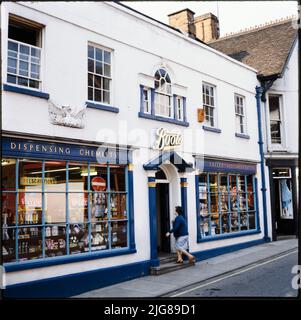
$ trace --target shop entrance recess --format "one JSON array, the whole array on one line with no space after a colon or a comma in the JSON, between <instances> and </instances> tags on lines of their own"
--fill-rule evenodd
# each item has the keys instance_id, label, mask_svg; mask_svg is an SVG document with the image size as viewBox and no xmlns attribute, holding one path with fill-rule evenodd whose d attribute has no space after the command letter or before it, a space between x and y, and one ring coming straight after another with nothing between
<instances>
[{"instance_id":1,"label":"shop entrance recess","mask_svg":"<svg viewBox=\"0 0 301 320\"><path fill-rule=\"evenodd\" d=\"M170 238L165 236L166 232L168 232L170 228L170 212L169 189L169 182L166 177L165 173L160 169L156 174L156 191L157 225L157 245L158 255L166 253L170 253Z\"/></svg>"},{"instance_id":2,"label":"shop entrance recess","mask_svg":"<svg viewBox=\"0 0 301 320\"><path fill-rule=\"evenodd\" d=\"M273 168L273 189L274 193L275 213L275 222L276 236L289 235L295 234L295 214L293 206L292 185L292 181L291 172L290 168Z\"/></svg>"}]
</instances>

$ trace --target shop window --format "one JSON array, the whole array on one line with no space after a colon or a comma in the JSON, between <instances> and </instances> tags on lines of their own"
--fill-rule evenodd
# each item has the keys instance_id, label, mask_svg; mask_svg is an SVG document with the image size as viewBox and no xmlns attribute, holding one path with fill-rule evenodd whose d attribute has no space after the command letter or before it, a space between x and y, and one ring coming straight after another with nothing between
<instances>
[{"instance_id":1,"label":"shop window","mask_svg":"<svg viewBox=\"0 0 301 320\"><path fill-rule=\"evenodd\" d=\"M235 105L235 111L236 129L236 133L244 134L246 133L245 114L245 98L242 96L236 94L234 95Z\"/></svg>"},{"instance_id":2,"label":"shop window","mask_svg":"<svg viewBox=\"0 0 301 320\"><path fill-rule=\"evenodd\" d=\"M204 173L199 176L198 183L199 207L200 224L199 231L202 238L218 236L219 235L252 230L256 228L255 215L256 217L254 198L254 177L251 175L243 175L220 173Z\"/></svg>"},{"instance_id":3,"label":"shop window","mask_svg":"<svg viewBox=\"0 0 301 320\"><path fill-rule=\"evenodd\" d=\"M10 262L47 258L122 248L128 247L128 214L127 210L128 190L125 166L114 165L57 161L40 161L28 159L3 159L1 168L3 177L2 186L2 216L3 238L2 251L5 263Z\"/></svg>"},{"instance_id":4,"label":"shop window","mask_svg":"<svg viewBox=\"0 0 301 320\"><path fill-rule=\"evenodd\" d=\"M8 37L8 49L7 72L7 82L18 85L36 89L40 89L40 84L41 80L40 76L41 62L41 35L43 26L34 22L26 20L22 18L14 16L9 16Z\"/></svg>"},{"instance_id":5,"label":"shop window","mask_svg":"<svg viewBox=\"0 0 301 320\"><path fill-rule=\"evenodd\" d=\"M111 59L112 51L102 47L89 44L88 47L88 100L90 101L103 103L107 104L111 104L111 84L112 80L111 69L112 64Z\"/></svg>"},{"instance_id":6,"label":"shop window","mask_svg":"<svg viewBox=\"0 0 301 320\"><path fill-rule=\"evenodd\" d=\"M270 131L271 143L274 144L281 144L282 140L282 126L281 121L280 100L280 96L276 95L269 95L269 100L268 98L269 104L269 109L270 127Z\"/></svg>"},{"instance_id":7,"label":"shop window","mask_svg":"<svg viewBox=\"0 0 301 320\"><path fill-rule=\"evenodd\" d=\"M205 125L211 127L215 127L216 125L216 110L215 91L215 87L211 85L204 83L203 83L202 87L203 105L205 113Z\"/></svg>"},{"instance_id":8,"label":"shop window","mask_svg":"<svg viewBox=\"0 0 301 320\"><path fill-rule=\"evenodd\" d=\"M166 70L162 68L156 71L155 76L154 86L155 88L155 115L164 117L171 118L173 117L172 98L171 81L170 77Z\"/></svg>"}]
</instances>

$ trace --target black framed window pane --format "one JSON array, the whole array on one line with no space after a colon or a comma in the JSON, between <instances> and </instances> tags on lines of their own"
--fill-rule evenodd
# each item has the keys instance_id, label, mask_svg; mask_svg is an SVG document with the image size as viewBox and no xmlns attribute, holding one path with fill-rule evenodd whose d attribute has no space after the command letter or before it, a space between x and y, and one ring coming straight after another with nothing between
<instances>
[{"instance_id":1,"label":"black framed window pane","mask_svg":"<svg viewBox=\"0 0 301 320\"><path fill-rule=\"evenodd\" d=\"M52 226L46 226L45 229L45 255L46 257L50 257L66 255L67 251L66 244L66 226L64 225L54 225Z\"/></svg>"},{"instance_id":2,"label":"black framed window pane","mask_svg":"<svg viewBox=\"0 0 301 320\"><path fill-rule=\"evenodd\" d=\"M11 262L15 262L16 260L16 229L11 229L3 228L2 233L2 254L3 262L6 263Z\"/></svg>"},{"instance_id":3,"label":"black framed window pane","mask_svg":"<svg viewBox=\"0 0 301 320\"><path fill-rule=\"evenodd\" d=\"M88 225L86 224L71 224L70 227L69 238L69 242L70 254L75 254L87 252L89 251L89 232Z\"/></svg>"},{"instance_id":4,"label":"black framed window pane","mask_svg":"<svg viewBox=\"0 0 301 320\"><path fill-rule=\"evenodd\" d=\"M117 222L112 222L111 227L111 247L114 248L120 248L127 247L127 222L125 221L119 221Z\"/></svg>"}]
</instances>

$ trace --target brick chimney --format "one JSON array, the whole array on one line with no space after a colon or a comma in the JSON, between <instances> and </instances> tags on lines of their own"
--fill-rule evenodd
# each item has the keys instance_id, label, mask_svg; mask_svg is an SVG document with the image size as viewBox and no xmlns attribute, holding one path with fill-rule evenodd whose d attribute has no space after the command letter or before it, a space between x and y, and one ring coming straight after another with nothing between
<instances>
[{"instance_id":1,"label":"brick chimney","mask_svg":"<svg viewBox=\"0 0 301 320\"><path fill-rule=\"evenodd\" d=\"M179 29L184 33L193 38L195 38L195 34L194 15L195 14L192 10L188 9L184 9L176 12L168 15L169 19L169 25L175 28Z\"/></svg>"},{"instance_id":2,"label":"brick chimney","mask_svg":"<svg viewBox=\"0 0 301 320\"><path fill-rule=\"evenodd\" d=\"M215 40L219 38L219 20L215 15L211 13L207 13L198 17L194 18L194 14L195 14L192 10L188 9L184 9L168 15L169 19L169 25L180 30L185 34L192 38L197 38L202 41L207 43Z\"/></svg>"},{"instance_id":3,"label":"brick chimney","mask_svg":"<svg viewBox=\"0 0 301 320\"><path fill-rule=\"evenodd\" d=\"M209 13L199 16L194 19L195 30L195 34L197 38L207 43L218 39L220 34L219 29L219 21L217 17L213 14L212 13Z\"/></svg>"}]
</instances>

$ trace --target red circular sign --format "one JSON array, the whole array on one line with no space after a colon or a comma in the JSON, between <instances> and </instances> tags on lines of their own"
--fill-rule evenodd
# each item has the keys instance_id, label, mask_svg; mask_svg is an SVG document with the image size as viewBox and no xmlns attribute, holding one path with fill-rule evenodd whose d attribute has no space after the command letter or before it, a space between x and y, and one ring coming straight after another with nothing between
<instances>
[{"instance_id":1,"label":"red circular sign","mask_svg":"<svg viewBox=\"0 0 301 320\"><path fill-rule=\"evenodd\" d=\"M91 181L92 188L96 191L102 191L106 189L106 183L105 179L104 179L101 177L94 177Z\"/></svg>"}]
</instances>

